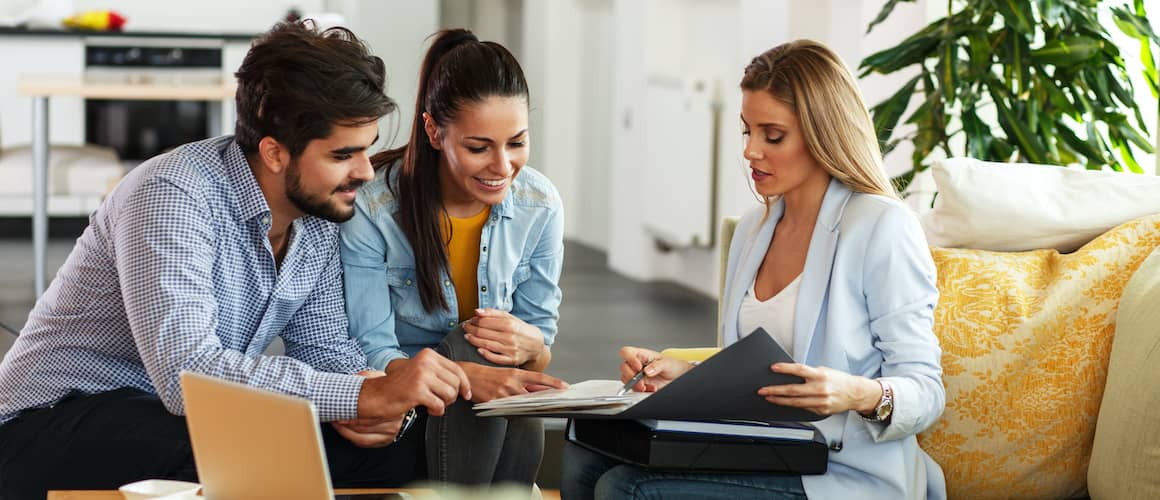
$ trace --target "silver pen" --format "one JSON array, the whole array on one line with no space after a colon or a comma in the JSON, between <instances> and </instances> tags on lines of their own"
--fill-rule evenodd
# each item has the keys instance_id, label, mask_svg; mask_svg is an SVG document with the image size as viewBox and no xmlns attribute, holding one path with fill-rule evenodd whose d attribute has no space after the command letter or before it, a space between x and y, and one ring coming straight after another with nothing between
<instances>
[{"instance_id":1,"label":"silver pen","mask_svg":"<svg viewBox=\"0 0 1160 500\"><path fill-rule=\"evenodd\" d=\"M644 363L639 371L633 375L617 393L616 396L621 396L631 391L632 387L642 380L645 375L645 368L656 359L650 360Z\"/></svg>"}]
</instances>

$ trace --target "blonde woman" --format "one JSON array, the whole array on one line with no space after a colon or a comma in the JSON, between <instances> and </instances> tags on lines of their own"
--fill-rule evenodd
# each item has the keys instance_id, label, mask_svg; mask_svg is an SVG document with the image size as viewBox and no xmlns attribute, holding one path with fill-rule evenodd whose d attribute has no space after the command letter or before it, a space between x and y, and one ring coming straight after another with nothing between
<instances>
[{"instance_id":1,"label":"blonde woman","mask_svg":"<svg viewBox=\"0 0 1160 500\"><path fill-rule=\"evenodd\" d=\"M870 498L945 498L942 470L918 446L915 435L933 423L942 412L946 396L941 382L940 349L931 328L937 296L934 266L916 218L899 201L885 175L871 120L852 76L837 55L819 42L800 40L778 46L756 57L743 72L741 119L745 155L755 189L766 202L741 219L730 248L724 297L723 336L726 346L761 326L792 356L796 363L771 365L773 371L803 377L803 384L763 387L758 393L771 403L807 409L825 417L816 423L831 449L825 475L711 474L652 471L617 462L570 444L564 454L564 498ZM636 391L654 391L695 367L644 348L624 347L621 374L624 381L651 360Z\"/></svg>"}]
</instances>

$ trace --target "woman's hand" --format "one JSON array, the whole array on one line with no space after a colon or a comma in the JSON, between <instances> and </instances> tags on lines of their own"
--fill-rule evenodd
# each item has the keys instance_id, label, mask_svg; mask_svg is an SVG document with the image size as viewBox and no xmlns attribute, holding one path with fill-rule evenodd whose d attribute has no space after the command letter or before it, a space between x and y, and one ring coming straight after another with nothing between
<instances>
[{"instance_id":1,"label":"woman's hand","mask_svg":"<svg viewBox=\"0 0 1160 500\"><path fill-rule=\"evenodd\" d=\"M691 369L693 365L686 361L663 357L659 352L642 348L626 346L620 349L620 356L624 361L620 366L621 381L626 383L644 367L645 375L632 389L638 392L655 392Z\"/></svg>"},{"instance_id":2,"label":"woman's hand","mask_svg":"<svg viewBox=\"0 0 1160 500\"><path fill-rule=\"evenodd\" d=\"M767 386L758 390L758 394L771 403L783 406L802 408L817 414L826 416L852 410L865 414L870 412L876 407L882 396L881 386L874 380L825 367L813 367L796 363L778 363L771 366L772 371L783 374L795 375L804 379L805 383Z\"/></svg>"},{"instance_id":3,"label":"woman's hand","mask_svg":"<svg viewBox=\"0 0 1160 500\"><path fill-rule=\"evenodd\" d=\"M529 324L505 311L490 309L475 309L475 315L464 324L465 337L468 342L477 348L482 357L493 363L505 366L539 365L537 362L546 351L543 334L537 327Z\"/></svg>"},{"instance_id":4,"label":"woman's hand","mask_svg":"<svg viewBox=\"0 0 1160 500\"><path fill-rule=\"evenodd\" d=\"M509 396L548 389L564 389L568 387L567 383L555 377L539 372L515 368L486 366L478 363L466 362L458 362L467 375L472 387L472 401L478 403Z\"/></svg>"}]
</instances>

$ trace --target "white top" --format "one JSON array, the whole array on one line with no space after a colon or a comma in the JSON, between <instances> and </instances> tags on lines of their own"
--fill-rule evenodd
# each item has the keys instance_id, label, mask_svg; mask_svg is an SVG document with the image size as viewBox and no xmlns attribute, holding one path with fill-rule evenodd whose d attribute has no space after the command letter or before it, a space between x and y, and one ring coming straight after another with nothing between
<instances>
[{"instance_id":1,"label":"white top","mask_svg":"<svg viewBox=\"0 0 1160 500\"><path fill-rule=\"evenodd\" d=\"M759 327L763 328L784 350L792 356L794 336L793 326L798 293L801 281L801 273L784 288L772 297L764 301L757 300L755 292L755 284L751 284L741 302L739 318L740 336L747 335Z\"/></svg>"}]
</instances>

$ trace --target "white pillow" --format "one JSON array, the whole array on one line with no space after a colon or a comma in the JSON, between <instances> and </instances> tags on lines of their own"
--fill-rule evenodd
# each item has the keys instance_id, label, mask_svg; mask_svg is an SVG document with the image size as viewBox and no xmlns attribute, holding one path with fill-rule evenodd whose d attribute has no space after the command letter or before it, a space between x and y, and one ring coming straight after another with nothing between
<instances>
[{"instance_id":1,"label":"white pillow","mask_svg":"<svg viewBox=\"0 0 1160 500\"><path fill-rule=\"evenodd\" d=\"M1046 165L986 162L968 158L953 158L936 162L932 168L938 194L932 210L922 215L921 221L929 243L935 246L1009 252L1053 248L1065 253L1073 251L1102 233L1124 222L1146 215L1160 213L1160 176L1075 169Z\"/></svg>"}]
</instances>

